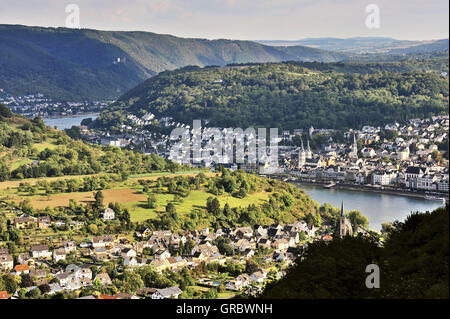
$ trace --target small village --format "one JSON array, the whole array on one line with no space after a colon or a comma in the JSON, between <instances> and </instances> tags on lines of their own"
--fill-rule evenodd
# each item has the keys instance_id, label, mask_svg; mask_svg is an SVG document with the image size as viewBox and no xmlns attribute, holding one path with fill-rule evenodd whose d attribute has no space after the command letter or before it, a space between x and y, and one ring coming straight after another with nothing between
<instances>
[{"instance_id":1,"label":"small village","mask_svg":"<svg viewBox=\"0 0 450 319\"><path fill-rule=\"evenodd\" d=\"M24 244L25 250L14 247L0 247L0 269L17 283L17 288L14 293L0 291L0 298L5 299L37 298L44 295L50 298L58 294L73 293L80 299L132 299L147 298L154 299L187 297L180 286L156 287L149 287L139 284L120 292L117 288L108 290L115 282L108 273L134 271L145 267L164 276L173 273L186 273L187 268L198 274L192 284L206 292L211 288L222 292L223 298L230 298L236 295L258 295L267 283L282 277L288 267L293 265L302 250L311 242L319 240L329 241L335 236L352 235L358 233L368 236L367 230L361 228L354 231L344 212L343 204L337 230L325 220L320 226L309 225L304 219L289 225L274 224L270 226L240 227L233 229L215 229L206 228L199 231L189 231L173 232L169 230L135 232L133 242L124 235L112 235L92 236L83 241L49 239L49 244ZM13 227L28 232L49 232L55 234L51 229L57 225L48 216L34 217L22 215L14 219ZM115 212L110 208L106 208L101 215L105 222L115 221ZM112 291L116 294L97 293L99 291ZM74 223L69 226L75 229L81 226Z\"/></svg>"},{"instance_id":2,"label":"small village","mask_svg":"<svg viewBox=\"0 0 450 319\"><path fill-rule=\"evenodd\" d=\"M65 116L69 116L83 114L88 114L101 112L105 108L113 101L107 101L77 102L73 101L61 102L53 101L52 99L45 96L41 93L18 96L7 94L0 88L0 104L6 104L15 113L25 116L29 118L42 117Z\"/></svg>"}]
</instances>

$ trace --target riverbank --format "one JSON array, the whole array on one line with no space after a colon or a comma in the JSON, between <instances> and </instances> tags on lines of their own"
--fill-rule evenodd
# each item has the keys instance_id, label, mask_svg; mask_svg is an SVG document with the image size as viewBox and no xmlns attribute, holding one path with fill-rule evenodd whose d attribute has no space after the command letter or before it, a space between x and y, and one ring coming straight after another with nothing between
<instances>
[{"instance_id":1,"label":"riverbank","mask_svg":"<svg viewBox=\"0 0 450 319\"><path fill-rule=\"evenodd\" d=\"M67 115L58 114L58 115L47 116L42 119L57 119L68 118L81 117L85 117L87 118L92 116L97 117L100 115L100 112L89 112L85 113L81 112L79 113Z\"/></svg>"},{"instance_id":2,"label":"riverbank","mask_svg":"<svg viewBox=\"0 0 450 319\"><path fill-rule=\"evenodd\" d=\"M370 192L382 194L395 195L402 196L406 196L425 199L426 196L433 196L442 197L448 199L449 195L448 193L436 192L427 192L423 190L400 189L389 187L376 187L364 185L351 184L347 183L337 183L329 189L339 189L357 191ZM296 179L288 179L287 182L295 184L313 185L322 187L329 184L329 182L317 181L312 181ZM272 176L275 178L280 180L284 180L287 178Z\"/></svg>"},{"instance_id":3,"label":"riverbank","mask_svg":"<svg viewBox=\"0 0 450 319\"><path fill-rule=\"evenodd\" d=\"M414 197L419 198L424 198L424 200L426 196L435 196L447 198L449 197L449 194L441 193L426 193L425 191L415 190L402 190L390 188L386 189L387 188L377 188L363 185L345 184L337 184L329 189L341 189L357 191L370 192L376 193L393 195ZM292 183L321 186L327 185L327 183L317 182L295 181L288 181Z\"/></svg>"}]
</instances>

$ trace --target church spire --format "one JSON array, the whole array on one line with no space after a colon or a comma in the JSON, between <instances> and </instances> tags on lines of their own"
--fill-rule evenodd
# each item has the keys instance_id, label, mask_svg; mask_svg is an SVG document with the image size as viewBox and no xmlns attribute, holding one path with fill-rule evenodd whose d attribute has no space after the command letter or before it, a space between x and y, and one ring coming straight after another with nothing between
<instances>
[{"instance_id":1,"label":"church spire","mask_svg":"<svg viewBox=\"0 0 450 319\"><path fill-rule=\"evenodd\" d=\"M341 217L345 217L344 208L344 203L342 199L341 208Z\"/></svg>"},{"instance_id":2,"label":"church spire","mask_svg":"<svg viewBox=\"0 0 450 319\"><path fill-rule=\"evenodd\" d=\"M298 160L298 164L299 168L303 167L303 166L306 162L306 155L307 155L304 149L303 139L301 137L301 150L299 151Z\"/></svg>"},{"instance_id":3,"label":"church spire","mask_svg":"<svg viewBox=\"0 0 450 319\"><path fill-rule=\"evenodd\" d=\"M356 134L354 134L353 146L352 144L351 149L350 155L349 153L351 159L357 159L358 157L358 149L356 137Z\"/></svg>"}]
</instances>

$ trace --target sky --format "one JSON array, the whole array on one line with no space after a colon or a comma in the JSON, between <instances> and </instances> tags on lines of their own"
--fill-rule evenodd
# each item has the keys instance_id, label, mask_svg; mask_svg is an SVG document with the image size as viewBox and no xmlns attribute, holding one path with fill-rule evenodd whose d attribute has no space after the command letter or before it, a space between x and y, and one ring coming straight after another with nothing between
<instances>
[{"instance_id":1,"label":"sky","mask_svg":"<svg viewBox=\"0 0 450 319\"><path fill-rule=\"evenodd\" d=\"M104 30L139 31L147 31L184 37L216 39L220 38L250 40L295 40L312 37L391 37L404 40L424 40L449 38L449 0L271 0L68 0L0 0L0 24L17 24L52 27L64 27L68 14L64 10L69 3L78 5L80 13L80 27ZM367 28L365 22L368 14L365 10L368 4L376 4L379 9L379 28Z\"/></svg>"}]
</instances>

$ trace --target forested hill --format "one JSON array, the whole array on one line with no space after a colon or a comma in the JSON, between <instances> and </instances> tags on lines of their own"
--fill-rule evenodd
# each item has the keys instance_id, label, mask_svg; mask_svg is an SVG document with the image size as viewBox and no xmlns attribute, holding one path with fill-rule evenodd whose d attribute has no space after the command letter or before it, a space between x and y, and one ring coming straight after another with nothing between
<instances>
[{"instance_id":1,"label":"forested hill","mask_svg":"<svg viewBox=\"0 0 450 319\"><path fill-rule=\"evenodd\" d=\"M165 70L171 70L189 65L196 65L200 66L215 65L223 66L229 63L272 62L291 60L310 61L337 61L343 58L344 54L301 46L291 47L288 52L282 48L270 46L248 41L189 39L147 32L116 32L80 29L30 27L17 25L0 25L0 88L13 95L42 93L55 99L72 100L94 100L116 98L151 76Z\"/></svg>"},{"instance_id":2,"label":"forested hill","mask_svg":"<svg viewBox=\"0 0 450 319\"><path fill-rule=\"evenodd\" d=\"M283 129L308 128L312 125L317 128L357 128L367 124L378 125L393 121L402 121L412 118L429 116L448 112L448 78L432 73L417 72L415 63L403 62L358 64L354 63L336 63L332 64L312 63L272 63L240 66L201 68L191 67L169 72L164 72L146 81L122 96L118 101L102 113L96 124L105 127L116 127L125 122L127 113L141 116L148 112L155 113L157 117L170 116L179 122L190 123L195 119L208 119L211 126L245 128L251 126L276 127ZM386 72L398 67L408 72L402 73Z\"/></svg>"},{"instance_id":3,"label":"forested hill","mask_svg":"<svg viewBox=\"0 0 450 319\"><path fill-rule=\"evenodd\" d=\"M5 106L0 104L0 182L12 179L64 176L68 175L90 175L104 173L116 175L121 179L126 179L129 174L148 173L158 170L178 170L181 166L156 155L144 155L127 150L123 150L118 147L93 145L71 139L64 132L51 129L45 125L41 118L30 120L15 115Z\"/></svg>"},{"instance_id":4,"label":"forested hill","mask_svg":"<svg viewBox=\"0 0 450 319\"><path fill-rule=\"evenodd\" d=\"M446 207L439 208L432 212L420 213L413 213L403 222L395 222L393 227L388 233L384 244L380 247L370 240L362 237L348 237L341 239L335 239L329 242L318 242L311 244L299 257L296 264L282 280L268 286L261 298L306 299L323 298L327 299L334 298L344 299L351 298L423 299L436 298L449 299L449 207L447 203ZM365 284L366 279L370 274L365 271L368 264L375 264L379 266L380 285L378 289L368 289Z\"/></svg>"}]
</instances>

